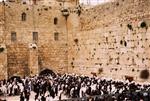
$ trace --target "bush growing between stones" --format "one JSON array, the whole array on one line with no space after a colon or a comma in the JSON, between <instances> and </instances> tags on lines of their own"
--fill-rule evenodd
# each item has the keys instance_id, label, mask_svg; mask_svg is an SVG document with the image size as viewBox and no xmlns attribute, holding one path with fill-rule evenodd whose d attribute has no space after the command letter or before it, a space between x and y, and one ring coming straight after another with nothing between
<instances>
[{"instance_id":1,"label":"bush growing between stones","mask_svg":"<svg viewBox=\"0 0 150 101\"><path fill-rule=\"evenodd\" d=\"M136 70L132 69L132 73L133 72Z\"/></svg>"},{"instance_id":2,"label":"bush growing between stones","mask_svg":"<svg viewBox=\"0 0 150 101\"><path fill-rule=\"evenodd\" d=\"M77 12L78 16L80 16L81 12L82 11L78 9Z\"/></svg>"},{"instance_id":3,"label":"bush growing between stones","mask_svg":"<svg viewBox=\"0 0 150 101\"><path fill-rule=\"evenodd\" d=\"M120 42L121 46L123 43L122 39Z\"/></svg>"},{"instance_id":4,"label":"bush growing between stones","mask_svg":"<svg viewBox=\"0 0 150 101\"><path fill-rule=\"evenodd\" d=\"M127 42L125 40L124 42L124 46L126 47L127 46Z\"/></svg>"},{"instance_id":5,"label":"bush growing between stones","mask_svg":"<svg viewBox=\"0 0 150 101\"><path fill-rule=\"evenodd\" d=\"M74 41L77 45L78 43L78 39L74 39Z\"/></svg>"},{"instance_id":6,"label":"bush growing between stones","mask_svg":"<svg viewBox=\"0 0 150 101\"><path fill-rule=\"evenodd\" d=\"M0 49L0 53L4 51L4 48L2 46Z\"/></svg>"},{"instance_id":7,"label":"bush growing between stones","mask_svg":"<svg viewBox=\"0 0 150 101\"><path fill-rule=\"evenodd\" d=\"M141 28L146 28L147 30L147 26L146 22L142 22L140 25Z\"/></svg>"},{"instance_id":8,"label":"bush growing between stones","mask_svg":"<svg viewBox=\"0 0 150 101\"><path fill-rule=\"evenodd\" d=\"M36 49L36 46L33 46L33 49Z\"/></svg>"},{"instance_id":9,"label":"bush growing between stones","mask_svg":"<svg viewBox=\"0 0 150 101\"><path fill-rule=\"evenodd\" d=\"M118 3L117 1L116 6L119 6L119 2Z\"/></svg>"},{"instance_id":10,"label":"bush growing between stones","mask_svg":"<svg viewBox=\"0 0 150 101\"><path fill-rule=\"evenodd\" d=\"M71 62L71 65L73 65L73 62Z\"/></svg>"},{"instance_id":11,"label":"bush growing between stones","mask_svg":"<svg viewBox=\"0 0 150 101\"><path fill-rule=\"evenodd\" d=\"M140 78L143 79L148 79L149 77L149 72L146 68L145 70L142 70L140 74Z\"/></svg>"},{"instance_id":12,"label":"bush growing between stones","mask_svg":"<svg viewBox=\"0 0 150 101\"><path fill-rule=\"evenodd\" d=\"M99 68L98 70L98 74L101 74L103 72L103 68Z\"/></svg>"},{"instance_id":13,"label":"bush growing between stones","mask_svg":"<svg viewBox=\"0 0 150 101\"><path fill-rule=\"evenodd\" d=\"M48 11L48 8L44 8L45 11Z\"/></svg>"},{"instance_id":14,"label":"bush growing between stones","mask_svg":"<svg viewBox=\"0 0 150 101\"><path fill-rule=\"evenodd\" d=\"M132 25L129 24L127 25L128 29L133 30Z\"/></svg>"}]
</instances>

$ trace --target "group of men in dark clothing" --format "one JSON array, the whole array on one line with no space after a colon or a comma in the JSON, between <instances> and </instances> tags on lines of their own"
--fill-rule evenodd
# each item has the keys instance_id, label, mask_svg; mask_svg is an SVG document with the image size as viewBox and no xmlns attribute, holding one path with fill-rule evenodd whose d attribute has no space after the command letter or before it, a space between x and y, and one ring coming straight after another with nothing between
<instances>
[{"instance_id":1,"label":"group of men in dark clothing","mask_svg":"<svg viewBox=\"0 0 150 101\"><path fill-rule=\"evenodd\" d=\"M4 95L6 94L11 96L12 95L16 95L20 94L20 101L29 101L31 92L35 92L35 101L55 101L64 99L77 98L76 101L80 100L79 99L84 101L87 100L91 99L93 101L150 101L150 86L149 84L145 84L141 85L137 83L134 82L118 81L113 80L109 79L110 80L94 77L90 77L81 75L69 74L65 74L63 75L59 75L53 76L49 75L43 76L25 77L27 78L22 79L22 82L18 82L15 78L13 81L3 82L5 81L1 82L0 86L2 91Z\"/></svg>"}]
</instances>

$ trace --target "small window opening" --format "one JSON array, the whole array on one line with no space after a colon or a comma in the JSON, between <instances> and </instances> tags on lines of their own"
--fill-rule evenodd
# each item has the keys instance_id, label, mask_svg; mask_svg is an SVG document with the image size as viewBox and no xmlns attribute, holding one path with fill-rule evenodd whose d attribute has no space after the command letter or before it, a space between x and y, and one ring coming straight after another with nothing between
<instances>
[{"instance_id":1,"label":"small window opening","mask_svg":"<svg viewBox=\"0 0 150 101\"><path fill-rule=\"evenodd\" d=\"M22 21L26 21L26 13L23 12L22 15Z\"/></svg>"},{"instance_id":2,"label":"small window opening","mask_svg":"<svg viewBox=\"0 0 150 101\"><path fill-rule=\"evenodd\" d=\"M17 40L16 36L16 32L11 32L11 41L14 42Z\"/></svg>"},{"instance_id":3,"label":"small window opening","mask_svg":"<svg viewBox=\"0 0 150 101\"><path fill-rule=\"evenodd\" d=\"M56 16L54 19L54 23L56 26L58 22L58 18Z\"/></svg>"},{"instance_id":4,"label":"small window opening","mask_svg":"<svg viewBox=\"0 0 150 101\"><path fill-rule=\"evenodd\" d=\"M38 32L33 32L33 41L38 41Z\"/></svg>"},{"instance_id":5,"label":"small window opening","mask_svg":"<svg viewBox=\"0 0 150 101\"><path fill-rule=\"evenodd\" d=\"M60 33L56 32L54 34L54 40L57 41L59 40L59 34Z\"/></svg>"}]
</instances>

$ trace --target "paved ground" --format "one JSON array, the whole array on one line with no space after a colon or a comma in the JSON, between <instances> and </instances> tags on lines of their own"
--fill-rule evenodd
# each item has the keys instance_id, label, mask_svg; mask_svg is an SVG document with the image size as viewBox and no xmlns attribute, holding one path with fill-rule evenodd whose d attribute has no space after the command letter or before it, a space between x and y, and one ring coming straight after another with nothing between
<instances>
[{"instance_id":1,"label":"paved ground","mask_svg":"<svg viewBox=\"0 0 150 101\"><path fill-rule=\"evenodd\" d=\"M6 99L8 101L20 101L20 96L7 96ZM31 92L30 99L29 101L36 101L34 100L35 94L34 92ZM1 99L5 99L5 97L4 96L0 96Z\"/></svg>"},{"instance_id":2,"label":"paved ground","mask_svg":"<svg viewBox=\"0 0 150 101\"><path fill-rule=\"evenodd\" d=\"M4 100L5 99L8 101L20 101L20 96L11 96L3 97L5 96L0 96L0 99ZM35 96L35 93L33 92L31 92L30 99L29 101L36 101L34 100ZM62 94L62 99L67 99L67 97L63 95ZM58 96L56 96L54 100L54 101L58 101Z\"/></svg>"}]
</instances>

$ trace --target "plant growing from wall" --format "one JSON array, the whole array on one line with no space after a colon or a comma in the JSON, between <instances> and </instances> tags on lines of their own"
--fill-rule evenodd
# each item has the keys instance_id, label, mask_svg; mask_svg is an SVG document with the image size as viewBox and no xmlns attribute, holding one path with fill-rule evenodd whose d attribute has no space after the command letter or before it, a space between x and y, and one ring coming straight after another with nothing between
<instances>
[{"instance_id":1,"label":"plant growing from wall","mask_svg":"<svg viewBox=\"0 0 150 101\"><path fill-rule=\"evenodd\" d=\"M103 68L99 68L98 70L98 74L101 74L103 72Z\"/></svg>"},{"instance_id":2,"label":"plant growing from wall","mask_svg":"<svg viewBox=\"0 0 150 101\"><path fill-rule=\"evenodd\" d=\"M73 62L71 62L71 65L73 65Z\"/></svg>"},{"instance_id":3,"label":"plant growing from wall","mask_svg":"<svg viewBox=\"0 0 150 101\"><path fill-rule=\"evenodd\" d=\"M121 46L123 43L122 39L120 42Z\"/></svg>"},{"instance_id":4,"label":"plant growing from wall","mask_svg":"<svg viewBox=\"0 0 150 101\"><path fill-rule=\"evenodd\" d=\"M81 12L81 10L79 8L77 11L78 16L80 16Z\"/></svg>"},{"instance_id":5,"label":"plant growing from wall","mask_svg":"<svg viewBox=\"0 0 150 101\"><path fill-rule=\"evenodd\" d=\"M124 46L126 47L127 46L127 42L125 40L124 42Z\"/></svg>"},{"instance_id":6,"label":"plant growing from wall","mask_svg":"<svg viewBox=\"0 0 150 101\"><path fill-rule=\"evenodd\" d=\"M149 77L149 70L145 69L146 70L142 70L140 74L140 78L143 79L148 79Z\"/></svg>"},{"instance_id":7,"label":"plant growing from wall","mask_svg":"<svg viewBox=\"0 0 150 101\"><path fill-rule=\"evenodd\" d=\"M2 47L0 47L0 52L1 54L4 50L4 48Z\"/></svg>"},{"instance_id":8,"label":"plant growing from wall","mask_svg":"<svg viewBox=\"0 0 150 101\"><path fill-rule=\"evenodd\" d=\"M133 72L136 70L132 69L132 73Z\"/></svg>"},{"instance_id":9,"label":"plant growing from wall","mask_svg":"<svg viewBox=\"0 0 150 101\"><path fill-rule=\"evenodd\" d=\"M34 49L36 49L36 46L31 47Z\"/></svg>"},{"instance_id":10,"label":"plant growing from wall","mask_svg":"<svg viewBox=\"0 0 150 101\"><path fill-rule=\"evenodd\" d=\"M76 8L76 13L77 13L79 17L81 13L81 9L82 9L80 5Z\"/></svg>"},{"instance_id":11,"label":"plant growing from wall","mask_svg":"<svg viewBox=\"0 0 150 101\"><path fill-rule=\"evenodd\" d=\"M74 41L77 45L78 43L78 39L74 39Z\"/></svg>"},{"instance_id":12,"label":"plant growing from wall","mask_svg":"<svg viewBox=\"0 0 150 101\"><path fill-rule=\"evenodd\" d=\"M147 30L147 26L146 22L142 21L144 22L141 22L140 27L142 28L146 28Z\"/></svg>"},{"instance_id":13,"label":"plant growing from wall","mask_svg":"<svg viewBox=\"0 0 150 101\"><path fill-rule=\"evenodd\" d=\"M119 6L119 2L118 3L117 1L116 6Z\"/></svg>"},{"instance_id":14,"label":"plant growing from wall","mask_svg":"<svg viewBox=\"0 0 150 101\"><path fill-rule=\"evenodd\" d=\"M131 24L128 24L127 26L129 30L133 30L133 28Z\"/></svg>"}]
</instances>

